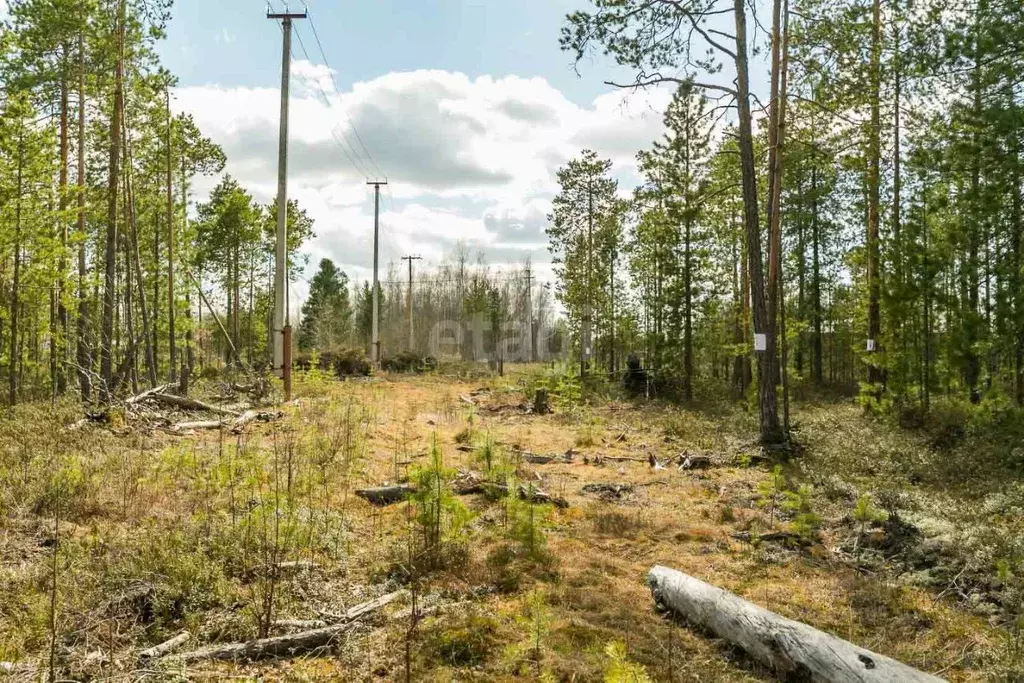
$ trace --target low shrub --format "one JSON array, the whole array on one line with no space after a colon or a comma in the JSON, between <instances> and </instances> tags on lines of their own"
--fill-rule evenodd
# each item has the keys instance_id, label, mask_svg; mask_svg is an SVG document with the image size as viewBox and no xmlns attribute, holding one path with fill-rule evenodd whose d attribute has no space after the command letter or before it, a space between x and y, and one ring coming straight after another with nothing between
<instances>
[{"instance_id":1,"label":"low shrub","mask_svg":"<svg viewBox=\"0 0 1024 683\"><path fill-rule=\"evenodd\" d=\"M382 361L382 367L386 372L405 373L420 373L431 372L437 368L437 359L429 356L424 357L413 352L403 351Z\"/></svg>"}]
</instances>

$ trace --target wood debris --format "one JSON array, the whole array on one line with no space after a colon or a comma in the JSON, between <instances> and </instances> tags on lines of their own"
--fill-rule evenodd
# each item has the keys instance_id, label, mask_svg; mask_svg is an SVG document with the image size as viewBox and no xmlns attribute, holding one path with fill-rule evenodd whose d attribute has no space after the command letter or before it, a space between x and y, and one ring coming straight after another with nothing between
<instances>
[{"instance_id":1,"label":"wood debris","mask_svg":"<svg viewBox=\"0 0 1024 683\"><path fill-rule=\"evenodd\" d=\"M807 625L784 617L754 604L734 594L667 567L654 566L648 574L648 584L657 603L679 614L692 624L708 631L743 650L755 660L773 671L783 680L854 681L865 683L896 681L908 683L935 683L941 679L860 647Z\"/></svg>"},{"instance_id":2,"label":"wood debris","mask_svg":"<svg viewBox=\"0 0 1024 683\"><path fill-rule=\"evenodd\" d=\"M415 488L407 484L386 486L360 489L356 490L355 494L374 505L381 506L385 506L400 502L408 498L415 492Z\"/></svg>"},{"instance_id":3,"label":"wood debris","mask_svg":"<svg viewBox=\"0 0 1024 683\"><path fill-rule=\"evenodd\" d=\"M188 631L185 631L164 642L144 650L139 653L139 659L149 659L158 658L171 653L189 640L192 637Z\"/></svg>"},{"instance_id":4,"label":"wood debris","mask_svg":"<svg viewBox=\"0 0 1024 683\"><path fill-rule=\"evenodd\" d=\"M634 485L626 483L593 483L582 486L581 492L585 494L595 494L604 500L620 500L627 495L634 491Z\"/></svg>"},{"instance_id":5,"label":"wood debris","mask_svg":"<svg viewBox=\"0 0 1024 683\"><path fill-rule=\"evenodd\" d=\"M340 635L354 627L360 618L382 608L403 595L406 591L400 590L354 607L346 612L341 623L285 635L260 639L244 643L236 643L208 646L192 651L163 657L160 661L169 664L184 664L207 660L255 660L276 657L288 657L315 652L329 646Z\"/></svg>"}]
</instances>

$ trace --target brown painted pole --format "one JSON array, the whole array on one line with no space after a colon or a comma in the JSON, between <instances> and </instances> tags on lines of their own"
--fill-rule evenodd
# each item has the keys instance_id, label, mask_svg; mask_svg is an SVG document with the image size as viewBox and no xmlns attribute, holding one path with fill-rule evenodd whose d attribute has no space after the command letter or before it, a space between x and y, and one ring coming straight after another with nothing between
<instances>
[{"instance_id":1,"label":"brown painted pole","mask_svg":"<svg viewBox=\"0 0 1024 683\"><path fill-rule=\"evenodd\" d=\"M283 361L283 377L285 397L285 402L290 402L292 395L292 326L286 325L283 330L284 334Z\"/></svg>"}]
</instances>

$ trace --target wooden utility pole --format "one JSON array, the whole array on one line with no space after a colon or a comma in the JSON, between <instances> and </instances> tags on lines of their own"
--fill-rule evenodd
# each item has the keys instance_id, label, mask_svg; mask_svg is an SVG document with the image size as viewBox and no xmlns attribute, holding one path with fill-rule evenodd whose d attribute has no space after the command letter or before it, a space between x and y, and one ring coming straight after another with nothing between
<instances>
[{"instance_id":1,"label":"wooden utility pole","mask_svg":"<svg viewBox=\"0 0 1024 683\"><path fill-rule=\"evenodd\" d=\"M407 291L408 306L409 340L408 346L409 352L413 352L415 343L414 334L413 299L413 261L418 260L422 260L421 256L415 255L401 256L401 260L408 261L408 293Z\"/></svg>"},{"instance_id":2,"label":"wooden utility pole","mask_svg":"<svg viewBox=\"0 0 1024 683\"><path fill-rule=\"evenodd\" d=\"M379 319L379 272L378 268L379 254L379 220L380 186L387 185L387 180L382 181L368 181L367 185L374 185L374 230L373 253L373 278L372 301L372 324L371 361L375 366L379 366L380 360Z\"/></svg>"},{"instance_id":3,"label":"wooden utility pole","mask_svg":"<svg viewBox=\"0 0 1024 683\"><path fill-rule=\"evenodd\" d=\"M291 372L290 363L286 363L286 345L290 340L291 334L288 308L287 245L287 172L289 93L292 20L306 18L306 12L294 13L290 12L278 13L267 12L267 19L282 21L283 37L280 108L279 162L278 177L274 312L274 370L284 379L286 400L290 400L290 388Z\"/></svg>"}]
</instances>

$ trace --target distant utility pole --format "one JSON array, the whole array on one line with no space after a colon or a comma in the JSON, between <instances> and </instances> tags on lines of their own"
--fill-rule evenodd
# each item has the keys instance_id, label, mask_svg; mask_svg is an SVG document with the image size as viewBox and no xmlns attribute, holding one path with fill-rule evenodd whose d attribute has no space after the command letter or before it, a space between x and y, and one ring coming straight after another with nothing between
<instances>
[{"instance_id":1,"label":"distant utility pole","mask_svg":"<svg viewBox=\"0 0 1024 683\"><path fill-rule=\"evenodd\" d=\"M379 317L379 284L378 271L379 249L379 220L380 186L387 185L387 180L382 181L368 181L366 185L373 185L375 193L374 198L374 231L373 254L373 278L372 301L372 332L371 361L377 367L380 362Z\"/></svg>"},{"instance_id":2,"label":"distant utility pole","mask_svg":"<svg viewBox=\"0 0 1024 683\"><path fill-rule=\"evenodd\" d=\"M529 264L526 269L526 274L525 278L527 283L527 322L528 330L529 358L530 362L536 362L533 322L532 291L532 285L533 277Z\"/></svg>"},{"instance_id":3,"label":"distant utility pole","mask_svg":"<svg viewBox=\"0 0 1024 683\"><path fill-rule=\"evenodd\" d=\"M288 308L287 245L287 166L288 144L289 88L292 25L292 19L306 19L306 13L275 13L267 11L267 19L282 21L283 38L281 88L277 215L273 333L274 349L273 368L284 381L286 400L290 400L291 388L291 328Z\"/></svg>"},{"instance_id":4,"label":"distant utility pole","mask_svg":"<svg viewBox=\"0 0 1024 683\"><path fill-rule=\"evenodd\" d=\"M401 260L408 260L408 271L409 275L408 284L408 312L409 334L409 343L408 348L411 353L414 349L414 329L413 306L413 261L423 259L417 255L401 256Z\"/></svg>"}]
</instances>

